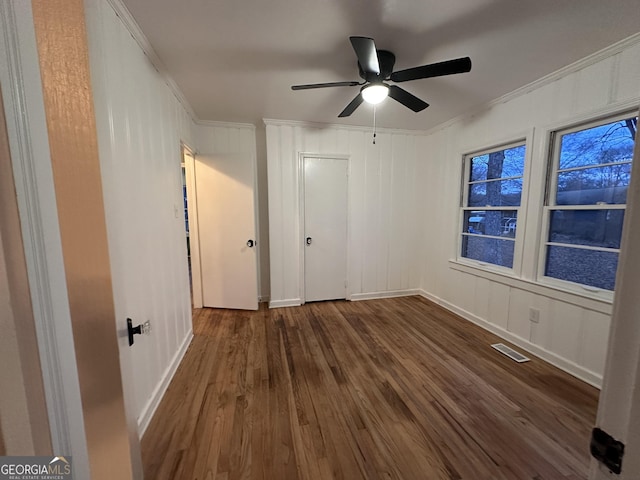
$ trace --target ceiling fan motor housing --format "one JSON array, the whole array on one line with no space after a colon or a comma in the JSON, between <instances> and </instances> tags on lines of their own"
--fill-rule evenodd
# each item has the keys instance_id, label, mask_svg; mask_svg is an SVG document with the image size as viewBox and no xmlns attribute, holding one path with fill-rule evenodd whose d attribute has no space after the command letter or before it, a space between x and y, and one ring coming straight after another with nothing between
<instances>
[{"instance_id":1,"label":"ceiling fan motor housing","mask_svg":"<svg viewBox=\"0 0 640 480\"><path fill-rule=\"evenodd\" d=\"M373 83L380 83L387 79L391 76L395 62L395 56L392 52L385 50L376 50L380 71L379 75L374 72L365 72L358 61L359 76L365 80L365 81Z\"/></svg>"}]
</instances>

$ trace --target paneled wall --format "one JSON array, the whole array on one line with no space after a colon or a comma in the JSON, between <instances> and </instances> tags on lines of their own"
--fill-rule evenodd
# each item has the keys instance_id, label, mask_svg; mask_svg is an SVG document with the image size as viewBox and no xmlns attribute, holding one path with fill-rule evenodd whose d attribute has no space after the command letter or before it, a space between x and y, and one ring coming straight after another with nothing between
<instances>
[{"instance_id":1,"label":"paneled wall","mask_svg":"<svg viewBox=\"0 0 640 480\"><path fill-rule=\"evenodd\" d=\"M180 141L192 144L192 120L185 109L108 3L102 0L87 0L86 6L92 78L94 94L117 325L121 338L126 334L126 318L131 317L135 323L151 322L151 335L136 336L135 345L123 359L124 377L132 376L133 402L141 434L145 428L187 346L192 335L190 300L180 167L181 157Z\"/></svg>"},{"instance_id":2,"label":"paneled wall","mask_svg":"<svg viewBox=\"0 0 640 480\"><path fill-rule=\"evenodd\" d=\"M419 250L417 212L422 209L418 202L416 162L423 147L421 137L412 132L379 131L374 146L371 129L334 126L315 126L297 123L266 120L269 208L271 307L295 305L301 302L301 283L300 256L303 243L300 232L299 172L298 167L300 153L348 155L349 159L348 199L349 205L348 238L348 294L353 300L415 291L419 281L418 254Z\"/></svg>"},{"instance_id":3,"label":"paneled wall","mask_svg":"<svg viewBox=\"0 0 640 480\"><path fill-rule=\"evenodd\" d=\"M620 111L627 111L640 103L640 93L637 89L640 77L640 36L636 36L548 78L513 93L468 116L449 123L428 134L419 165L419 175L422 180L419 202L426 207L421 210L423 255L421 287L427 296L551 361L595 385L600 385L604 366L612 301L598 301L576 293L561 292L536 282L536 259L540 236L541 210L544 194L549 131L581 121ZM461 170L462 155L477 149L529 137L528 148L530 162L528 204L519 219L519 228L525 225L522 275L517 279L454 263L458 241ZM529 321L530 307L540 309L540 320L537 324Z\"/></svg>"}]
</instances>

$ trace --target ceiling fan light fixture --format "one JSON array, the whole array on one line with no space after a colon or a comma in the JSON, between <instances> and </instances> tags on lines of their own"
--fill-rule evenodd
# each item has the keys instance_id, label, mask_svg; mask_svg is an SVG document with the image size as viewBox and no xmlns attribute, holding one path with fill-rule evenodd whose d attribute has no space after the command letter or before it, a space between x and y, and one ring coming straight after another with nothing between
<instances>
[{"instance_id":1,"label":"ceiling fan light fixture","mask_svg":"<svg viewBox=\"0 0 640 480\"><path fill-rule=\"evenodd\" d=\"M368 103L373 105L378 104L384 100L388 95L389 89L387 85L381 84L370 84L362 89L361 93L364 100Z\"/></svg>"}]
</instances>

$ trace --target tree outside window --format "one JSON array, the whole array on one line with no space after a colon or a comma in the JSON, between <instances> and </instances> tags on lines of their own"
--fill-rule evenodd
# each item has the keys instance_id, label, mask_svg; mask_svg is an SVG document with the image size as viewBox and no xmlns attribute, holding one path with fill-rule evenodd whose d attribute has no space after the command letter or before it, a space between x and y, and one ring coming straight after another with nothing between
<instances>
[{"instance_id":1,"label":"tree outside window","mask_svg":"<svg viewBox=\"0 0 640 480\"><path fill-rule=\"evenodd\" d=\"M605 290L614 290L620 244L638 120L635 116L623 116L554 133L554 152L545 208L546 237L544 241L544 276Z\"/></svg>"},{"instance_id":2,"label":"tree outside window","mask_svg":"<svg viewBox=\"0 0 640 480\"><path fill-rule=\"evenodd\" d=\"M509 268L513 268L518 214L521 202L525 156L525 146L522 142L487 151L465 156L465 179L463 191L461 246L460 257Z\"/></svg>"}]
</instances>

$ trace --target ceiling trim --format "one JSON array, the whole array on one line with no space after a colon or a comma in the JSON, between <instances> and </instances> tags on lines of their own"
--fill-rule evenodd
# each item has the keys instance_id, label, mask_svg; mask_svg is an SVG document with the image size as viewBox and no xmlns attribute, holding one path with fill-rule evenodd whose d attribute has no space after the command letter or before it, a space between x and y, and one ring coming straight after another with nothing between
<instances>
[{"instance_id":1,"label":"ceiling trim","mask_svg":"<svg viewBox=\"0 0 640 480\"><path fill-rule=\"evenodd\" d=\"M193 121L197 123L199 120L192 107L178 86L169 74L147 38L125 5L119 0L107 0L107 3L111 6L115 13L140 47L176 98L181 104Z\"/></svg>"},{"instance_id":2,"label":"ceiling trim","mask_svg":"<svg viewBox=\"0 0 640 480\"><path fill-rule=\"evenodd\" d=\"M331 128L370 133L373 129L373 126L363 126L339 124L301 121L263 118L264 124L268 126L285 126L322 129ZM427 132L423 130L397 129L380 127L376 127L375 131L390 134L408 135L419 136L424 136Z\"/></svg>"},{"instance_id":3,"label":"ceiling trim","mask_svg":"<svg viewBox=\"0 0 640 480\"><path fill-rule=\"evenodd\" d=\"M224 122L226 121L199 120L195 120L196 125L201 126L215 127L230 128L249 129L255 131L256 127L254 124L250 123Z\"/></svg>"},{"instance_id":4,"label":"ceiling trim","mask_svg":"<svg viewBox=\"0 0 640 480\"><path fill-rule=\"evenodd\" d=\"M640 43L640 32L602 49L543 77L502 96L488 103L492 105L499 103L503 103L558 80L615 55L636 44Z\"/></svg>"},{"instance_id":5,"label":"ceiling trim","mask_svg":"<svg viewBox=\"0 0 640 480\"><path fill-rule=\"evenodd\" d=\"M457 116L424 132L429 135L445 129L464 119L470 117L490 108L527 94L533 91L563 78L622 52L626 49L640 43L640 32L630 36L581 59L534 81L495 99L483 104L469 112Z\"/></svg>"}]
</instances>

